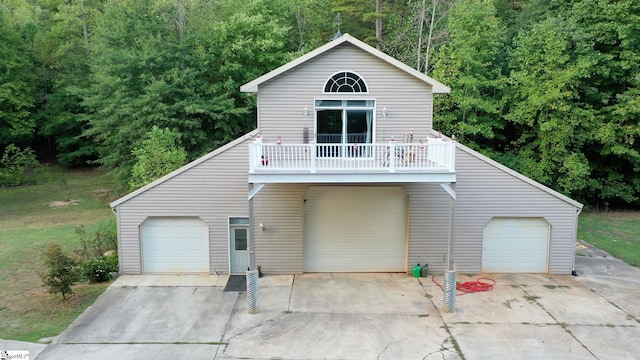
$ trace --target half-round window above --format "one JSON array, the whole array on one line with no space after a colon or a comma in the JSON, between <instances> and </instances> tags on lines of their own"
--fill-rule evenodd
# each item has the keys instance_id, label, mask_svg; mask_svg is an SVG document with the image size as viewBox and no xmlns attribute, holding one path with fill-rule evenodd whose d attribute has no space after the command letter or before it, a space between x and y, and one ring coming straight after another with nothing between
<instances>
[{"instance_id":1,"label":"half-round window above","mask_svg":"<svg viewBox=\"0 0 640 360\"><path fill-rule=\"evenodd\" d=\"M358 75L352 72L342 71L337 73L332 76L326 82L324 88L324 93L367 93L368 89L366 84L364 80Z\"/></svg>"}]
</instances>

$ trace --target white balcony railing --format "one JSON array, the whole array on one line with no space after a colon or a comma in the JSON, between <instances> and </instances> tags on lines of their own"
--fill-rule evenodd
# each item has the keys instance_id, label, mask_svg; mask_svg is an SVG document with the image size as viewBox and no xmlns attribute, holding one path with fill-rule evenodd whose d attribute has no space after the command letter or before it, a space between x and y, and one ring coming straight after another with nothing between
<instances>
[{"instance_id":1,"label":"white balcony railing","mask_svg":"<svg viewBox=\"0 0 640 360\"><path fill-rule=\"evenodd\" d=\"M346 172L353 173L406 172L410 173L433 172L455 172L455 143L447 140L437 139L430 139L423 143L401 143L391 142L380 144L318 144L314 143L306 144L264 144L261 138L251 139L249 144L250 158L250 173L274 174L293 173L315 173L328 172L335 173Z\"/></svg>"}]
</instances>

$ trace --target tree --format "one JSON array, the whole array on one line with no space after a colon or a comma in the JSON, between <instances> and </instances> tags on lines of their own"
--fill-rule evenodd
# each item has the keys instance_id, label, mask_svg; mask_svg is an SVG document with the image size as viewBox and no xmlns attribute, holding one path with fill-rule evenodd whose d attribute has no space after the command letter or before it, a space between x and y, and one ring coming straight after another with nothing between
<instances>
[{"instance_id":1,"label":"tree","mask_svg":"<svg viewBox=\"0 0 640 360\"><path fill-rule=\"evenodd\" d=\"M83 101L88 112L89 126L83 135L97 139L100 146L100 157L98 163L108 169L119 169L114 173L121 184L128 184L135 159L131 155L134 148L141 145L140 134L146 134L154 125L177 132L190 159L200 156L246 132L254 126L254 98L238 92L240 85L283 63L288 57L283 50L286 28L273 18L262 1L232 1L219 4L203 0L184 1L184 25L180 31L177 3L146 0L124 0L105 4L104 13L98 22L90 45L91 54L92 83Z\"/></svg>"},{"instance_id":2,"label":"tree","mask_svg":"<svg viewBox=\"0 0 640 360\"><path fill-rule=\"evenodd\" d=\"M163 129L154 126L147 134L140 147L136 147L132 152L137 160L132 169L132 174L130 184L131 191L148 184L185 164L187 155L185 150L178 145L179 135L167 128Z\"/></svg>"},{"instance_id":3,"label":"tree","mask_svg":"<svg viewBox=\"0 0 640 360\"><path fill-rule=\"evenodd\" d=\"M12 143L23 145L29 145L36 130L36 123L31 112L35 104L33 87L34 79L32 72L32 60L28 45L33 35L33 24L29 22L25 24L11 24L7 18L9 11L0 4L0 55L0 147Z\"/></svg>"},{"instance_id":4,"label":"tree","mask_svg":"<svg viewBox=\"0 0 640 360\"><path fill-rule=\"evenodd\" d=\"M599 57L599 63L591 68L590 75L585 81L585 86L590 91L585 91L583 97L596 111L598 122L592 129L592 135L596 140L589 148L588 156L593 169L591 176L594 184L584 196L592 203L601 203L606 206L619 206L640 205L640 182L637 175L640 170L640 111L638 107L640 90L640 1L635 0L605 1L582 0L572 3L570 14Z\"/></svg>"},{"instance_id":5,"label":"tree","mask_svg":"<svg viewBox=\"0 0 640 360\"><path fill-rule=\"evenodd\" d=\"M81 136L89 124L81 103L90 82L89 53L89 44L96 19L100 14L101 0L59 1L49 0L39 4L38 19L41 30L37 34L34 55L38 64L38 105L37 117L40 123L39 135L45 137L50 145L49 152L56 155L58 161L63 164L82 165L97 158L97 148L94 139Z\"/></svg>"},{"instance_id":6,"label":"tree","mask_svg":"<svg viewBox=\"0 0 640 360\"><path fill-rule=\"evenodd\" d=\"M433 68L431 61L432 55L435 49L442 45L447 38L446 18L450 1L442 0L410 0L405 2L397 2L387 3L387 9L385 19L386 28L382 48L384 52L426 74L430 73Z\"/></svg>"},{"instance_id":7,"label":"tree","mask_svg":"<svg viewBox=\"0 0 640 360\"><path fill-rule=\"evenodd\" d=\"M471 146L478 148L486 145L499 134L504 125L501 115L503 105L502 98L505 84L502 72L502 49L505 43L505 29L496 15L496 11L491 2L482 0L462 0L451 7L448 19L449 42L441 46L435 54L433 76L451 87L451 94L434 100L434 112L435 128L449 134L454 134Z\"/></svg>"},{"instance_id":8,"label":"tree","mask_svg":"<svg viewBox=\"0 0 640 360\"><path fill-rule=\"evenodd\" d=\"M333 11L341 16L341 31L347 32L364 41L371 44L378 49L382 49L383 37L383 22L389 13L389 9L382 0L333 0Z\"/></svg>"},{"instance_id":9,"label":"tree","mask_svg":"<svg viewBox=\"0 0 640 360\"><path fill-rule=\"evenodd\" d=\"M589 186L590 164L582 149L592 142L591 136L595 118L592 108L581 101L581 91L585 79L589 77L592 68L597 62L596 54L591 51L574 24L562 18L552 17L533 25L532 29L520 33L514 41L514 47L510 55L511 74L510 78L509 109L505 117L511 122L509 137L511 141L506 150L518 159L515 167L525 174L568 195L575 195Z\"/></svg>"},{"instance_id":10,"label":"tree","mask_svg":"<svg viewBox=\"0 0 640 360\"><path fill-rule=\"evenodd\" d=\"M63 300L66 299L66 295L72 293L72 287L73 283L77 282L79 278L80 270L78 262L72 257L64 253L60 245L56 243L50 243L45 251L45 264L47 272L39 274L44 285L50 294L61 293Z\"/></svg>"}]
</instances>

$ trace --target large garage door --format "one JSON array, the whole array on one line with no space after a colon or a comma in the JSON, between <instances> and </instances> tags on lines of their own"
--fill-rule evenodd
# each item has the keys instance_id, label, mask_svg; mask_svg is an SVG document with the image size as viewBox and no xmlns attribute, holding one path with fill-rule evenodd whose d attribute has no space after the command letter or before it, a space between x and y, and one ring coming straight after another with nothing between
<instances>
[{"instance_id":1,"label":"large garage door","mask_svg":"<svg viewBox=\"0 0 640 360\"><path fill-rule=\"evenodd\" d=\"M398 272L406 271L406 194L401 187L330 187L320 186L309 188L304 198L304 272Z\"/></svg>"},{"instance_id":2,"label":"large garage door","mask_svg":"<svg viewBox=\"0 0 640 360\"><path fill-rule=\"evenodd\" d=\"M188 217L164 218L149 218L141 225L142 252L143 262L143 272L148 273L209 273L209 250L208 227L201 219Z\"/></svg>"},{"instance_id":3,"label":"large garage door","mask_svg":"<svg viewBox=\"0 0 640 360\"><path fill-rule=\"evenodd\" d=\"M482 271L492 273L548 273L548 262L550 227L547 221L542 218L494 218L484 227L482 254Z\"/></svg>"}]
</instances>

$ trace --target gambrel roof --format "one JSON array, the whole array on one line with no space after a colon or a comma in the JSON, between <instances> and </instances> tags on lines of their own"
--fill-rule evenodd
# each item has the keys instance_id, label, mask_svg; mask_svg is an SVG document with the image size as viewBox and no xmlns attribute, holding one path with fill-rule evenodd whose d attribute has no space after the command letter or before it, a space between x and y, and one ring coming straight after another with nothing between
<instances>
[{"instance_id":1,"label":"gambrel roof","mask_svg":"<svg viewBox=\"0 0 640 360\"><path fill-rule=\"evenodd\" d=\"M348 43L366 52L430 85L434 94L441 93L450 93L450 88L426 75L357 39L354 38L348 34L345 34L340 37L306 54L301 56L290 62L285 64L274 70L248 83L241 86L240 90L243 92L257 93L259 85L268 81L310 60L335 48L345 43Z\"/></svg>"}]
</instances>

